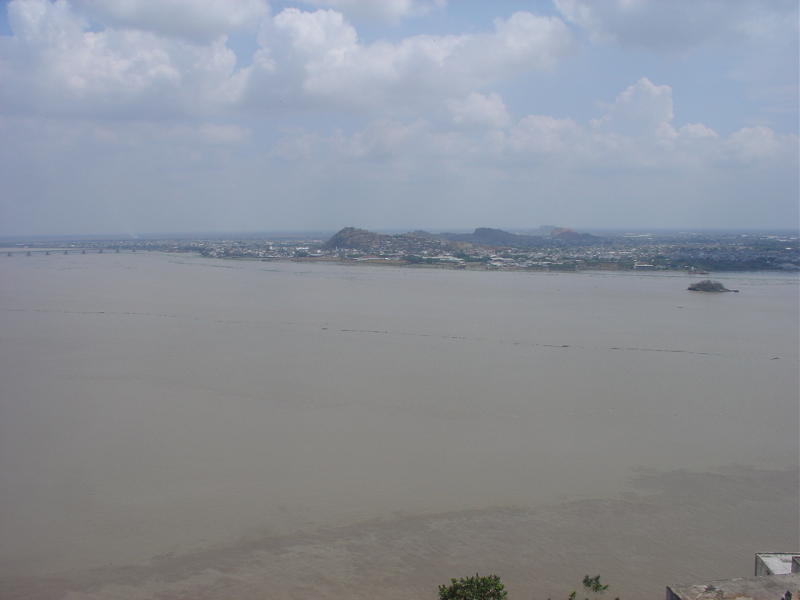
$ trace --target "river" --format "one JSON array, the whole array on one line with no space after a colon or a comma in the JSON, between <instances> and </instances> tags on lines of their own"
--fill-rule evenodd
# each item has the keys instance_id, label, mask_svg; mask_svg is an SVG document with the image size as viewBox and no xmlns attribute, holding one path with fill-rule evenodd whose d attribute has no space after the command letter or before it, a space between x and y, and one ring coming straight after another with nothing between
<instances>
[{"instance_id":1,"label":"river","mask_svg":"<svg viewBox=\"0 0 800 600\"><path fill-rule=\"evenodd\" d=\"M501 574L514 598L566 597L585 574L598 572L622 598L661 597L667 583L751 575L754 551L798 551L798 279L795 274L731 273L713 277L741 293L709 294L685 291L694 278L681 273L523 273L213 260L187 255L140 253L2 257L0 268L0 596L4 598L332 598L434 598L437 584L477 571Z\"/></svg>"}]
</instances>

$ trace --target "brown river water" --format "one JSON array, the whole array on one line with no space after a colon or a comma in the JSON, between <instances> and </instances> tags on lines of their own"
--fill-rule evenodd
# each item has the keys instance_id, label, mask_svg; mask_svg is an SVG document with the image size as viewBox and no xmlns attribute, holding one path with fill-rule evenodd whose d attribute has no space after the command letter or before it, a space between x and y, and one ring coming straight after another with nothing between
<instances>
[{"instance_id":1,"label":"brown river water","mask_svg":"<svg viewBox=\"0 0 800 600\"><path fill-rule=\"evenodd\" d=\"M223 261L184 255L136 254L5 256L0 261L0 598L60 599L237 598L436 598L436 585L477 571L499 573L514 599L565 598L585 574L601 573L613 596L660 599L668 583L751 575L754 551L798 551L798 277L790 274L734 273L713 276L740 294L708 294L685 291L694 279L684 274L467 272L432 269Z\"/></svg>"}]
</instances>

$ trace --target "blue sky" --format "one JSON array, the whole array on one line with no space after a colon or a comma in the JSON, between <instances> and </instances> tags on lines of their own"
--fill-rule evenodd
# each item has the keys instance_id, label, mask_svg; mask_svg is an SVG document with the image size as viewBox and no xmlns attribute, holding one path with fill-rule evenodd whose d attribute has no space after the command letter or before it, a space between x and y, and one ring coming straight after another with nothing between
<instances>
[{"instance_id":1,"label":"blue sky","mask_svg":"<svg viewBox=\"0 0 800 600\"><path fill-rule=\"evenodd\" d=\"M795 0L307 0L303 1L227 0L10 0L0 9L0 167L0 235L190 231L335 229L348 225L382 229L498 227L531 228L547 223L584 228L785 228L798 226L798 9Z\"/></svg>"}]
</instances>

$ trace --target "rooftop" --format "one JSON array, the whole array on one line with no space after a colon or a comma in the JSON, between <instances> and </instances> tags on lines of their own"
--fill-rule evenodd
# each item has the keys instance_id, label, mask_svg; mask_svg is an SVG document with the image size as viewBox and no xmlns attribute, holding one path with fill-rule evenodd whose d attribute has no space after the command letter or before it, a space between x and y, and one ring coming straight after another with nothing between
<instances>
[{"instance_id":1,"label":"rooftop","mask_svg":"<svg viewBox=\"0 0 800 600\"><path fill-rule=\"evenodd\" d=\"M756 553L756 575L781 575L793 573L797 573L800 566L800 553Z\"/></svg>"},{"instance_id":2,"label":"rooftop","mask_svg":"<svg viewBox=\"0 0 800 600\"><path fill-rule=\"evenodd\" d=\"M667 587L667 600L781 600L787 591L791 592L793 598L798 598L800 594L800 574L787 574L745 578L738 578L719 581L714 581L702 584L695 584L672 586Z\"/></svg>"}]
</instances>

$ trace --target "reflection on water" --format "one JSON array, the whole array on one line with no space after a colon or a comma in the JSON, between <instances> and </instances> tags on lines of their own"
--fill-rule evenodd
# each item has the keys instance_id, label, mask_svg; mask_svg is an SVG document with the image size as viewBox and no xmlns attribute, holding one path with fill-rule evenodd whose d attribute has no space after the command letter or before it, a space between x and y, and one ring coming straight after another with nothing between
<instances>
[{"instance_id":1,"label":"reflection on water","mask_svg":"<svg viewBox=\"0 0 800 600\"><path fill-rule=\"evenodd\" d=\"M486 548L505 560L524 591L550 547L569 563L577 545L576 528L592 510L611 512L602 536L619 574L651 545L671 541L656 554L663 566L626 583L631 591L675 567L664 557L703 552L727 557L730 548L760 550L794 544L797 536L797 488L793 478L798 457L797 277L775 274L730 274L718 278L743 293L714 295L686 292L690 278L680 274L530 274L213 261L199 258L138 254L15 258L0 262L0 479L1 575L27 575L26 587L48 572L104 567L106 584L123 575L107 566L139 563L169 553L200 569L195 598L218 583L199 556L213 556L238 569L272 539L315 547L333 562L347 559L354 569L390 573L391 556L407 567L431 552L440 556L421 576L442 579L480 569ZM639 470L711 472L727 465L751 465L737 479L770 477L777 492L764 511L738 487L719 485L713 474L687 488L703 493L680 495L684 480L664 476L668 486L652 502L630 485ZM726 505L726 534L685 545L701 518ZM341 554L340 544L366 544L363 535L379 536L392 551L370 567L374 550ZM330 573L314 593L321 597L353 597L346 574ZM308 554L282 553L283 572L312 567ZM492 541L480 544L452 533L450 518ZM672 508L683 497L692 513L684 522ZM126 586L151 577L144 571L126 571ZM537 514L559 515L545 532ZM176 569L176 557L147 568ZM354 525L378 518L383 525Z\"/></svg>"}]
</instances>

